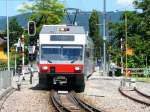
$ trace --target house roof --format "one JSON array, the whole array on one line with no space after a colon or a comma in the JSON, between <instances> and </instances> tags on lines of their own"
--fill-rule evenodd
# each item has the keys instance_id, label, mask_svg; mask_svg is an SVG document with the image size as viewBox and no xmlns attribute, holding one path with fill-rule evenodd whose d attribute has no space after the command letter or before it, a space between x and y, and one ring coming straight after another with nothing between
<instances>
[{"instance_id":1,"label":"house roof","mask_svg":"<svg viewBox=\"0 0 150 112\"><path fill-rule=\"evenodd\" d=\"M0 39L0 45L4 45L2 44L6 43L6 40L5 40L1 38Z\"/></svg>"}]
</instances>

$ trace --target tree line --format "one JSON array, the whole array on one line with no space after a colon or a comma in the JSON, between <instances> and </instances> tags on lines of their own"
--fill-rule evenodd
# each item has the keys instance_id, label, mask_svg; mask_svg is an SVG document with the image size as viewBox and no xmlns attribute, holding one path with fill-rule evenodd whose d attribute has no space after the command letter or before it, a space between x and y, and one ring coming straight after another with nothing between
<instances>
[{"instance_id":1,"label":"tree line","mask_svg":"<svg viewBox=\"0 0 150 112\"><path fill-rule=\"evenodd\" d=\"M144 0L142 1L136 0L133 2L134 8L135 6L136 11L125 11L122 15L120 19L120 22L114 23L109 23L109 25L108 25L110 33L108 34L112 36L112 40L109 44L108 50L112 60L118 63L118 66L121 62L120 61L121 54L123 57L125 63L125 41L126 41L125 37L125 33L127 33L127 46L128 50L129 48L133 50L133 51L132 55L128 55L128 67L137 67L135 68L141 67L145 67L149 65L150 65L150 7L150 0ZM125 32L125 16L126 14L127 22L127 32ZM120 48L121 44L123 45L123 50L122 52ZM121 42L121 37L123 40L122 44ZM124 65L125 67L125 64Z\"/></svg>"},{"instance_id":2,"label":"tree line","mask_svg":"<svg viewBox=\"0 0 150 112\"><path fill-rule=\"evenodd\" d=\"M127 66L131 67L140 66L146 66L146 60L149 66L150 60L149 62L150 57L149 55L150 50L148 49L150 44L149 39L150 31L149 26L150 22L149 11L150 9L148 8L150 4L149 0L146 0L143 2L134 1L134 5L136 9L140 9L143 11L140 13L135 11L131 12L127 11L122 14L121 21L116 23L109 23L108 25L110 33L109 35L111 36L113 41L107 45L108 51L111 56L112 60L117 62L120 63L120 57L121 55L125 56L120 50L120 40L122 37L124 41L125 39L125 32L124 17L125 13L126 13L128 20L128 25L127 23L128 29L128 46L129 48L133 48L134 52L134 56L129 56L129 61L128 59L129 65ZM29 20L36 21L37 32L37 36L34 38L37 38L43 24L57 24L61 23L65 14L64 9L64 5L60 3L56 0L50 0L52 1L46 0L34 0L34 4L33 5L29 5L25 3L23 3L23 5L22 9L17 10L23 13L31 13L31 14L27 19ZM89 23L89 35L92 39L94 43L95 57L101 57L102 55L100 51L100 47L101 49L103 41L101 35L100 37L99 19L100 13L95 10L93 10L91 16L90 14ZM26 36L25 43L29 43L29 38L26 31L19 25L15 17L9 22L10 38L10 48L14 47L13 45L17 42L18 38L24 33ZM6 36L6 30L5 32L0 35L7 37Z\"/></svg>"}]
</instances>

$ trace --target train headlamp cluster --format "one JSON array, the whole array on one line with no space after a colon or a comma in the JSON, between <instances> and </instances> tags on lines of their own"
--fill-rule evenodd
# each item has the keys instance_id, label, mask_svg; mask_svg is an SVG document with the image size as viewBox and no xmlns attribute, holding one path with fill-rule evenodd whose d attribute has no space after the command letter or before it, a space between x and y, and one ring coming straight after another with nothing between
<instances>
[{"instance_id":1,"label":"train headlamp cluster","mask_svg":"<svg viewBox=\"0 0 150 112\"><path fill-rule=\"evenodd\" d=\"M48 70L48 66L42 66L42 70Z\"/></svg>"},{"instance_id":2,"label":"train headlamp cluster","mask_svg":"<svg viewBox=\"0 0 150 112\"><path fill-rule=\"evenodd\" d=\"M81 70L82 69L78 66L76 66L75 69L77 71Z\"/></svg>"},{"instance_id":3,"label":"train headlamp cluster","mask_svg":"<svg viewBox=\"0 0 150 112\"><path fill-rule=\"evenodd\" d=\"M69 31L69 28L59 28L59 31L64 32Z\"/></svg>"}]
</instances>

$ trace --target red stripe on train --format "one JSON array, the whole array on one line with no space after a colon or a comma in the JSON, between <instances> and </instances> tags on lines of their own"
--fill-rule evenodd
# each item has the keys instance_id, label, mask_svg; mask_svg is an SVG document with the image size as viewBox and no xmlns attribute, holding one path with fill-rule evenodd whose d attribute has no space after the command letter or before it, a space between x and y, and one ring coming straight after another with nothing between
<instances>
[{"instance_id":1,"label":"red stripe on train","mask_svg":"<svg viewBox=\"0 0 150 112\"><path fill-rule=\"evenodd\" d=\"M41 64L37 65L39 66L40 73L46 73L50 72L51 67L52 68L55 68L55 73L81 73L83 70L83 64ZM46 66L49 68L47 70L43 70L42 67L45 67ZM80 67L80 70L76 70L75 67Z\"/></svg>"}]
</instances>

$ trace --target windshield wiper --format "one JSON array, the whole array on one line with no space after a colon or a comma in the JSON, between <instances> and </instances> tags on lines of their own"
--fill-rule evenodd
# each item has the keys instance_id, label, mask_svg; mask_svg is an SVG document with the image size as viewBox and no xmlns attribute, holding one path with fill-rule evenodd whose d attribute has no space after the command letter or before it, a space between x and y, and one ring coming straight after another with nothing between
<instances>
[{"instance_id":1,"label":"windshield wiper","mask_svg":"<svg viewBox=\"0 0 150 112\"><path fill-rule=\"evenodd\" d=\"M77 59L77 58L74 59L70 62L73 63L78 60Z\"/></svg>"},{"instance_id":2,"label":"windshield wiper","mask_svg":"<svg viewBox=\"0 0 150 112\"><path fill-rule=\"evenodd\" d=\"M48 59L47 61L50 63L52 63L52 61Z\"/></svg>"}]
</instances>

